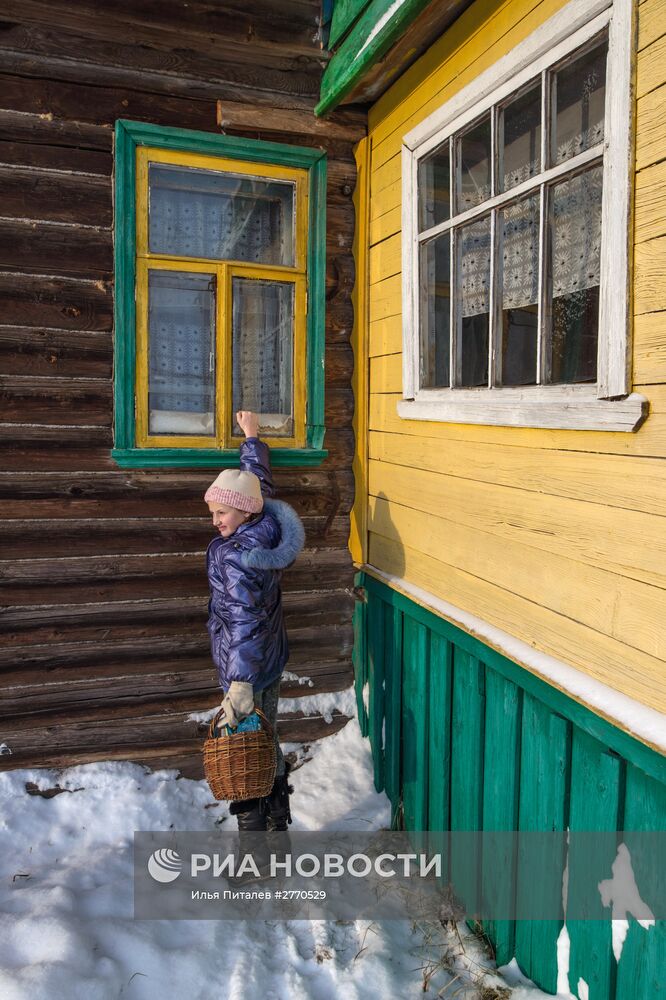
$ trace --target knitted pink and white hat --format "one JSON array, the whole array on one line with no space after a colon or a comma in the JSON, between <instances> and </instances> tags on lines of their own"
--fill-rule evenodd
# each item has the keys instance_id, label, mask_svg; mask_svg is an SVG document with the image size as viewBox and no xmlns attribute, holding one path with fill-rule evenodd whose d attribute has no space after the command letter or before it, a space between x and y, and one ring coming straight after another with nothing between
<instances>
[{"instance_id":1,"label":"knitted pink and white hat","mask_svg":"<svg viewBox=\"0 0 666 1000\"><path fill-rule=\"evenodd\" d=\"M235 469L224 469L206 491L204 498L205 502L224 504L248 512L260 512L263 508L263 499L259 478L253 473L248 471Z\"/></svg>"}]
</instances>

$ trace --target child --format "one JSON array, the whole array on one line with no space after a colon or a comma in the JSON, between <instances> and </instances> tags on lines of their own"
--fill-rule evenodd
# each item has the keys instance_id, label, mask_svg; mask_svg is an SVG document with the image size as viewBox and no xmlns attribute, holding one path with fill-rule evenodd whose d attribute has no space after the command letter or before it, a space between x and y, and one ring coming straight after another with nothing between
<instances>
[{"instance_id":1,"label":"child","mask_svg":"<svg viewBox=\"0 0 666 1000\"><path fill-rule=\"evenodd\" d=\"M290 821L288 768L277 738L277 713L280 679L290 653L283 617L280 583L283 569L291 565L303 547L306 535L299 517L289 504L275 499L267 444L258 438L258 416L250 411L237 411L236 418L246 437L240 448L240 469L224 469L204 495L219 535L209 544L206 556L210 593L208 630L210 634L212 655L224 694L220 724L236 725L258 705L270 721L275 735L277 770L273 788L269 796L231 803L230 812L238 816L238 830L286 830Z\"/></svg>"}]
</instances>

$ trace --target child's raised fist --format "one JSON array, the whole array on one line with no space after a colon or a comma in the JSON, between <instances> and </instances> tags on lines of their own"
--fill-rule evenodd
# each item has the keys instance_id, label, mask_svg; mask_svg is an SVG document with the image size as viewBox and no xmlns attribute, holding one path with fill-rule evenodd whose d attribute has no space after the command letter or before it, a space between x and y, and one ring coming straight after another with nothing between
<instances>
[{"instance_id":1,"label":"child's raised fist","mask_svg":"<svg viewBox=\"0 0 666 1000\"><path fill-rule=\"evenodd\" d=\"M236 420L247 438L252 437L258 437L259 421L259 416L252 411L240 410L236 414Z\"/></svg>"}]
</instances>

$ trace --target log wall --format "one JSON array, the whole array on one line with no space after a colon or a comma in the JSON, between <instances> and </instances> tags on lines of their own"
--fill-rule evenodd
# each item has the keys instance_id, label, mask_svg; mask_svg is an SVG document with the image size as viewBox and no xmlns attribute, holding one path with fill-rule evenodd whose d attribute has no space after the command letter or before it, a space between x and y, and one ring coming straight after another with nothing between
<instances>
[{"instance_id":1,"label":"log wall","mask_svg":"<svg viewBox=\"0 0 666 1000\"><path fill-rule=\"evenodd\" d=\"M187 715L213 707L220 699L205 627L207 592L204 553L212 532L201 497L215 470L121 471L112 460L113 247L112 138L116 118L216 132L322 147L328 151L326 365L326 461L318 468L276 468L277 496L293 505L306 524L306 550L282 579L291 655L287 671L313 680L314 687L283 681L284 697L343 689L351 683L353 569L347 544L354 487L350 332L352 326L354 145L365 132L364 109L345 108L322 125L313 116L325 57L318 40L317 0L177 3L152 0L5 1L0 29L0 368L2 373L0 433L0 586L4 608L1 659L0 739L13 753L0 756L0 767L55 766L109 758L138 760L198 774L202 728ZM345 724L293 713L280 719L281 738L308 741Z\"/></svg>"}]
</instances>

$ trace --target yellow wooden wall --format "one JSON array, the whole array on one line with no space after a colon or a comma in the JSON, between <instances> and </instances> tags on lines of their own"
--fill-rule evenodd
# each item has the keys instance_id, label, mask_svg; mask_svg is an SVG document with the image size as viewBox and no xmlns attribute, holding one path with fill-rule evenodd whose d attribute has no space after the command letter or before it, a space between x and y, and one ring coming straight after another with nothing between
<instances>
[{"instance_id":1,"label":"yellow wooden wall","mask_svg":"<svg viewBox=\"0 0 666 1000\"><path fill-rule=\"evenodd\" d=\"M368 293L358 298L355 333L357 405L363 405L363 384L367 377L367 438L358 442L362 466L355 522L368 536L351 544L354 558L401 577L653 707L666 711L666 330L666 0L640 2L636 89L636 149L634 291L634 386L651 400L650 418L636 434L511 428L413 421L398 418L395 405L401 397L401 136L565 5L563 0L479 0L371 108L368 139L356 151L360 163L367 164L368 184L357 195L357 277Z\"/></svg>"}]
</instances>

